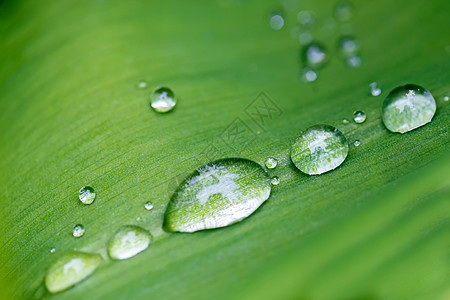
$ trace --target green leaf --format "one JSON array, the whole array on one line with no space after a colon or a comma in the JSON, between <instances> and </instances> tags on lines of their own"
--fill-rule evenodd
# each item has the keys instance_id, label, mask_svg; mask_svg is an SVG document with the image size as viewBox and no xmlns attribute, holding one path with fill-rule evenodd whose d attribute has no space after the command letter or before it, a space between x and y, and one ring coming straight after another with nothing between
<instances>
[{"instance_id":1,"label":"green leaf","mask_svg":"<svg viewBox=\"0 0 450 300\"><path fill-rule=\"evenodd\" d=\"M0 229L0 299L54 298L75 299L233 299L248 298L287 299L444 299L449 297L449 176L448 102L441 101L449 92L449 42L447 37L449 1L354 1L354 15L346 24L333 21L334 1L239 1L138 1L98 0L38 2L40 1L0 1L0 204ZM248 218L229 227L192 233L169 233L162 230L164 214L173 191L186 176L201 165L220 158L241 157L263 164L268 156L278 159L278 167L267 172L280 178L280 184L272 188L271 197ZM333 171L311 177L294 168L288 152L299 132L315 124L328 124L341 130L350 144L347 159ZM393 88L410 83L422 86L432 93L438 105L432 122L405 134L390 133L380 120L383 100ZM73 250L102 254L105 260L89 278L62 293L52 294L45 289L44 276L53 263ZM299 10L311 10L316 17L311 30L313 37L327 48L331 56L314 83L302 83L299 40L292 36ZM108 260L105 248L115 232L124 225L138 225L155 236L148 249L124 261ZM335 48L348 22L360 47L361 67L349 68ZM168 114L158 114L149 107L150 93L158 87L168 87L176 94L177 106ZM271 30L267 19L271 11L282 9L286 24L280 31ZM79 190L84 186L95 188L95 201L88 206L79 201ZM368 115L365 123L343 125L342 118L351 119L355 110L362 110ZM71 233L75 224L84 224L85 236L75 239ZM370 96L369 84L375 80L383 91L379 97ZM155 206L148 212L143 206L148 200ZM137 87L141 80L147 81L147 88ZM359 139L359 147L351 146Z\"/></svg>"}]
</instances>

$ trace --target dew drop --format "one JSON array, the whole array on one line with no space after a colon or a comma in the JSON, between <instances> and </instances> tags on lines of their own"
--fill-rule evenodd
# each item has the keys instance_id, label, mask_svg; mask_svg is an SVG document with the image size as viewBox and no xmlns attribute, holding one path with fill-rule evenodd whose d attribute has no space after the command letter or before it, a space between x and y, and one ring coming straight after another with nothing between
<instances>
[{"instance_id":1,"label":"dew drop","mask_svg":"<svg viewBox=\"0 0 450 300\"><path fill-rule=\"evenodd\" d=\"M82 224L78 224L74 226L72 234L73 236L78 238L83 236L85 232L85 229L83 225Z\"/></svg>"},{"instance_id":2,"label":"dew drop","mask_svg":"<svg viewBox=\"0 0 450 300\"><path fill-rule=\"evenodd\" d=\"M153 209L154 206L153 205L151 202L147 202L144 204L144 208L149 211Z\"/></svg>"},{"instance_id":3,"label":"dew drop","mask_svg":"<svg viewBox=\"0 0 450 300\"><path fill-rule=\"evenodd\" d=\"M350 123L349 120L345 119L344 119L340 122L342 122L342 124L346 125Z\"/></svg>"},{"instance_id":4,"label":"dew drop","mask_svg":"<svg viewBox=\"0 0 450 300\"><path fill-rule=\"evenodd\" d=\"M319 43L315 42L313 42L303 47L301 53L301 59L304 66L311 69L317 69L322 67L327 63L328 59L328 55L325 47Z\"/></svg>"},{"instance_id":5,"label":"dew drop","mask_svg":"<svg viewBox=\"0 0 450 300\"><path fill-rule=\"evenodd\" d=\"M56 249L56 247L55 249L54 247L50 249L50 253L55 253Z\"/></svg>"},{"instance_id":6,"label":"dew drop","mask_svg":"<svg viewBox=\"0 0 450 300\"><path fill-rule=\"evenodd\" d=\"M318 76L316 72L308 68L305 68L304 70L303 68L302 79L305 82L313 82L318 79L317 78Z\"/></svg>"},{"instance_id":7,"label":"dew drop","mask_svg":"<svg viewBox=\"0 0 450 300\"><path fill-rule=\"evenodd\" d=\"M345 36L341 38L340 39L338 45L339 52L341 56L346 58L348 57L357 55L359 52L360 48L359 44L353 37L349 36Z\"/></svg>"},{"instance_id":8,"label":"dew drop","mask_svg":"<svg viewBox=\"0 0 450 300\"><path fill-rule=\"evenodd\" d=\"M177 101L174 94L172 90L166 87L160 87L155 90L150 94L151 106L155 111L161 113L165 113L170 111L176 106L177 102Z\"/></svg>"},{"instance_id":9,"label":"dew drop","mask_svg":"<svg viewBox=\"0 0 450 300\"><path fill-rule=\"evenodd\" d=\"M304 26L307 27L307 26L311 26L314 22L315 21L314 17L312 13L308 11L300 11L297 15L298 22Z\"/></svg>"},{"instance_id":10,"label":"dew drop","mask_svg":"<svg viewBox=\"0 0 450 300\"><path fill-rule=\"evenodd\" d=\"M72 252L58 259L48 270L45 276L45 284L48 290L52 293L56 293L71 287L84 279L90 275L95 271L102 261L101 255L79 252Z\"/></svg>"},{"instance_id":11,"label":"dew drop","mask_svg":"<svg viewBox=\"0 0 450 300\"><path fill-rule=\"evenodd\" d=\"M357 140L354 142L354 146L357 147L360 145L360 141L358 140Z\"/></svg>"},{"instance_id":12,"label":"dew drop","mask_svg":"<svg viewBox=\"0 0 450 300\"><path fill-rule=\"evenodd\" d=\"M347 2L341 2L337 4L335 8L334 13L336 19L341 22L345 22L351 19L353 15L353 6L351 3Z\"/></svg>"},{"instance_id":13,"label":"dew drop","mask_svg":"<svg viewBox=\"0 0 450 300\"><path fill-rule=\"evenodd\" d=\"M269 198L271 187L270 180L267 174L260 165L250 160L237 158L228 158L209 163L197 169L182 182L171 198L165 214L164 227L168 231L191 232L207 229L224 227L240 221L252 214L261 204Z\"/></svg>"},{"instance_id":14,"label":"dew drop","mask_svg":"<svg viewBox=\"0 0 450 300\"><path fill-rule=\"evenodd\" d=\"M409 84L404 86L400 86L392 90L383 102L382 111L382 119L386 128L392 132L404 133L429 123L432 119L436 110L436 103L431 93L426 89L420 86L412 84Z\"/></svg>"},{"instance_id":15,"label":"dew drop","mask_svg":"<svg viewBox=\"0 0 450 300\"><path fill-rule=\"evenodd\" d=\"M138 83L138 88L143 89L145 89L147 86L148 85L146 81L143 80Z\"/></svg>"},{"instance_id":16,"label":"dew drop","mask_svg":"<svg viewBox=\"0 0 450 300\"><path fill-rule=\"evenodd\" d=\"M274 158L270 157L266 159L265 165L268 169L272 169L276 167L278 163L278 161Z\"/></svg>"},{"instance_id":17,"label":"dew drop","mask_svg":"<svg viewBox=\"0 0 450 300\"><path fill-rule=\"evenodd\" d=\"M110 258L118 260L126 259L132 257L141 252L147 249L153 238L151 234L146 230L138 226L130 225L125 225L118 229L110 241L107 248L108 254Z\"/></svg>"},{"instance_id":18,"label":"dew drop","mask_svg":"<svg viewBox=\"0 0 450 300\"><path fill-rule=\"evenodd\" d=\"M445 95L444 97L443 95L443 101L448 102L449 100L449 96Z\"/></svg>"},{"instance_id":19,"label":"dew drop","mask_svg":"<svg viewBox=\"0 0 450 300\"><path fill-rule=\"evenodd\" d=\"M270 26L273 30L279 30L283 28L285 23L284 18L281 12L279 11L274 11L270 14L269 18L269 22Z\"/></svg>"},{"instance_id":20,"label":"dew drop","mask_svg":"<svg viewBox=\"0 0 450 300\"><path fill-rule=\"evenodd\" d=\"M306 174L313 175L321 174L337 168L346 159L348 152L348 144L345 137L337 128L327 125L315 125L300 133L292 147L290 152L291 160L298 169Z\"/></svg>"},{"instance_id":21,"label":"dew drop","mask_svg":"<svg viewBox=\"0 0 450 300\"><path fill-rule=\"evenodd\" d=\"M380 95L381 93L381 89L379 89L376 82L371 82L369 86L370 86L370 92L372 96L376 96L375 97Z\"/></svg>"},{"instance_id":22,"label":"dew drop","mask_svg":"<svg viewBox=\"0 0 450 300\"><path fill-rule=\"evenodd\" d=\"M360 110L354 112L354 119L355 123L361 124L361 123L365 122L367 117L364 111Z\"/></svg>"},{"instance_id":23,"label":"dew drop","mask_svg":"<svg viewBox=\"0 0 450 300\"><path fill-rule=\"evenodd\" d=\"M273 185L277 185L281 182L280 181L279 177L275 176L274 175L271 179L271 184Z\"/></svg>"},{"instance_id":24,"label":"dew drop","mask_svg":"<svg viewBox=\"0 0 450 300\"><path fill-rule=\"evenodd\" d=\"M347 58L347 62L348 66L355 68L360 66L362 62L361 57L357 55L352 55Z\"/></svg>"},{"instance_id":25,"label":"dew drop","mask_svg":"<svg viewBox=\"0 0 450 300\"><path fill-rule=\"evenodd\" d=\"M303 31L299 33L298 38L301 45L306 45L311 43L312 41L312 36L310 32L308 31Z\"/></svg>"},{"instance_id":26,"label":"dew drop","mask_svg":"<svg viewBox=\"0 0 450 300\"><path fill-rule=\"evenodd\" d=\"M87 204L91 204L94 202L96 195L93 188L89 186L83 186L79 191L79 199L82 203Z\"/></svg>"}]
</instances>

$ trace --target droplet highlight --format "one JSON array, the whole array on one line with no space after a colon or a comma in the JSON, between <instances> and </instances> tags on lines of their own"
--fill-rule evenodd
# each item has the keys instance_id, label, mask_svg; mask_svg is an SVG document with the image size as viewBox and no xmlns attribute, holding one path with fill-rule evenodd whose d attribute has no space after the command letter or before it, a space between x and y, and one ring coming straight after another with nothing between
<instances>
[{"instance_id":1,"label":"droplet highlight","mask_svg":"<svg viewBox=\"0 0 450 300\"><path fill-rule=\"evenodd\" d=\"M316 175L324 173L334 169L341 165L347 156L348 152L348 143L344 135L336 128L329 125L315 125L300 133L295 142L292 146L290 154L292 161L297 168L304 173L311 175Z\"/></svg>"},{"instance_id":2,"label":"droplet highlight","mask_svg":"<svg viewBox=\"0 0 450 300\"><path fill-rule=\"evenodd\" d=\"M153 209L154 206L153 205L151 202L147 202L144 204L144 208L149 211Z\"/></svg>"},{"instance_id":3,"label":"droplet highlight","mask_svg":"<svg viewBox=\"0 0 450 300\"><path fill-rule=\"evenodd\" d=\"M387 129L393 132L404 133L425 125L431 121L436 111L436 103L431 93L426 89L420 86L412 84L407 84L409 85L400 86L391 91L384 101L382 108L382 120Z\"/></svg>"},{"instance_id":4,"label":"droplet highlight","mask_svg":"<svg viewBox=\"0 0 450 300\"><path fill-rule=\"evenodd\" d=\"M79 252L72 252L58 259L48 270L45 276L45 284L48 290L52 293L56 293L67 289L78 283L86 278L94 272L102 262L102 257L98 254L94 254Z\"/></svg>"},{"instance_id":5,"label":"droplet highlight","mask_svg":"<svg viewBox=\"0 0 450 300\"><path fill-rule=\"evenodd\" d=\"M177 103L177 101L175 97L175 95L172 90L166 87L160 87L153 91L150 95L150 100L151 100L150 104L151 106L156 112L161 113L166 113L172 110L173 110Z\"/></svg>"},{"instance_id":6,"label":"droplet highlight","mask_svg":"<svg viewBox=\"0 0 450 300\"><path fill-rule=\"evenodd\" d=\"M273 169L277 166L278 162L275 158L269 157L265 162L265 166L269 169Z\"/></svg>"},{"instance_id":7,"label":"droplet highlight","mask_svg":"<svg viewBox=\"0 0 450 300\"><path fill-rule=\"evenodd\" d=\"M118 229L110 241L107 249L109 257L113 259L120 260L127 259L134 256L143 251L147 249L153 238L151 234L146 230L138 226L130 225L125 225Z\"/></svg>"},{"instance_id":8,"label":"droplet highlight","mask_svg":"<svg viewBox=\"0 0 450 300\"><path fill-rule=\"evenodd\" d=\"M268 175L260 165L250 160L237 158L228 158L209 163L197 169L182 182L171 198L165 214L164 227L167 231L194 232L200 230L224 227L240 221L251 215L260 205L268 199L271 191L271 184Z\"/></svg>"},{"instance_id":9,"label":"droplet highlight","mask_svg":"<svg viewBox=\"0 0 450 300\"><path fill-rule=\"evenodd\" d=\"M79 199L82 203L87 204L91 204L94 202L96 195L93 188L89 186L83 186L79 191Z\"/></svg>"},{"instance_id":10,"label":"droplet highlight","mask_svg":"<svg viewBox=\"0 0 450 300\"><path fill-rule=\"evenodd\" d=\"M78 224L74 226L72 234L74 237L78 238L83 236L85 232L85 229L83 225L82 224Z\"/></svg>"}]
</instances>

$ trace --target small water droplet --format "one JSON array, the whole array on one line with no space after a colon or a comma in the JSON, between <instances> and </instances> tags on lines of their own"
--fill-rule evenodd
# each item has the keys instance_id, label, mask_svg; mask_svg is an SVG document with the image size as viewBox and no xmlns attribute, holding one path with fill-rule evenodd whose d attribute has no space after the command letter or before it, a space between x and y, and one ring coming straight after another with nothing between
<instances>
[{"instance_id":1,"label":"small water droplet","mask_svg":"<svg viewBox=\"0 0 450 300\"><path fill-rule=\"evenodd\" d=\"M138 226L130 225L125 225L120 228L114 235L110 241L107 248L108 254L111 258L119 260L126 259L132 257L148 248L149 245L153 238L151 234L146 230Z\"/></svg>"},{"instance_id":2,"label":"small water droplet","mask_svg":"<svg viewBox=\"0 0 450 300\"><path fill-rule=\"evenodd\" d=\"M376 96L375 97L380 95L382 90L377 87L377 83L375 82L371 82L369 86L370 86L370 91L372 96Z\"/></svg>"},{"instance_id":3,"label":"small water droplet","mask_svg":"<svg viewBox=\"0 0 450 300\"><path fill-rule=\"evenodd\" d=\"M278 161L274 158L270 157L266 160L265 164L268 169L272 169L276 167L278 163Z\"/></svg>"},{"instance_id":4,"label":"small water droplet","mask_svg":"<svg viewBox=\"0 0 450 300\"><path fill-rule=\"evenodd\" d=\"M142 222L142 218L141 217L137 217L136 220L138 222Z\"/></svg>"},{"instance_id":5,"label":"small water droplet","mask_svg":"<svg viewBox=\"0 0 450 300\"><path fill-rule=\"evenodd\" d=\"M165 113L171 111L176 106L177 102L177 101L174 94L172 90L166 87L160 87L153 91L150 95L151 102L150 104L153 109L157 112L161 113Z\"/></svg>"},{"instance_id":6,"label":"small water droplet","mask_svg":"<svg viewBox=\"0 0 450 300\"><path fill-rule=\"evenodd\" d=\"M345 58L352 56L354 56L358 54L360 49L359 43L351 36L344 36L339 39L338 45L338 49L341 56Z\"/></svg>"},{"instance_id":7,"label":"small water droplet","mask_svg":"<svg viewBox=\"0 0 450 300\"><path fill-rule=\"evenodd\" d=\"M298 38L299 41L301 45L306 45L311 43L312 41L312 36L310 32L308 31L303 31L299 33Z\"/></svg>"},{"instance_id":8,"label":"small water droplet","mask_svg":"<svg viewBox=\"0 0 450 300\"><path fill-rule=\"evenodd\" d=\"M143 80L138 83L138 88L143 89L145 89L147 86L148 85L146 81Z\"/></svg>"},{"instance_id":9,"label":"small water droplet","mask_svg":"<svg viewBox=\"0 0 450 300\"><path fill-rule=\"evenodd\" d=\"M360 66L362 62L361 57L356 55L352 55L347 58L347 64L351 67L355 68Z\"/></svg>"},{"instance_id":10,"label":"small water droplet","mask_svg":"<svg viewBox=\"0 0 450 300\"><path fill-rule=\"evenodd\" d=\"M270 14L269 19L269 23L271 28L275 30L279 30L283 28L285 23L284 18L281 12L279 11L274 11Z\"/></svg>"},{"instance_id":11,"label":"small water droplet","mask_svg":"<svg viewBox=\"0 0 450 300\"><path fill-rule=\"evenodd\" d=\"M55 249L54 247L50 249L50 253L55 253L56 249L56 247Z\"/></svg>"},{"instance_id":12,"label":"small water droplet","mask_svg":"<svg viewBox=\"0 0 450 300\"><path fill-rule=\"evenodd\" d=\"M151 202L146 202L144 205L145 209L149 211L153 209L154 206L153 205Z\"/></svg>"},{"instance_id":13,"label":"small water droplet","mask_svg":"<svg viewBox=\"0 0 450 300\"><path fill-rule=\"evenodd\" d=\"M334 13L336 19L341 22L345 22L351 19L353 15L353 6L351 3L347 2L341 2L337 4L335 8Z\"/></svg>"},{"instance_id":14,"label":"small water droplet","mask_svg":"<svg viewBox=\"0 0 450 300\"><path fill-rule=\"evenodd\" d=\"M382 113L382 119L386 128L392 132L404 133L429 123L432 119L436 111L436 103L431 93L426 89L420 86L412 84L409 84L404 86L400 86L392 90L383 102Z\"/></svg>"},{"instance_id":15,"label":"small water droplet","mask_svg":"<svg viewBox=\"0 0 450 300\"><path fill-rule=\"evenodd\" d=\"M85 231L85 229L83 225L82 224L78 224L74 226L72 235L75 237L82 237L84 235Z\"/></svg>"},{"instance_id":16,"label":"small water droplet","mask_svg":"<svg viewBox=\"0 0 450 300\"><path fill-rule=\"evenodd\" d=\"M80 252L72 252L58 259L48 270L45 277L45 284L48 290L52 293L56 293L67 289L71 287L86 278L94 272L101 263L102 259L100 255Z\"/></svg>"},{"instance_id":17,"label":"small water droplet","mask_svg":"<svg viewBox=\"0 0 450 300\"><path fill-rule=\"evenodd\" d=\"M274 175L271 179L271 184L273 185L277 185L281 182L280 181L279 177L275 176Z\"/></svg>"},{"instance_id":18,"label":"small water droplet","mask_svg":"<svg viewBox=\"0 0 450 300\"><path fill-rule=\"evenodd\" d=\"M354 146L357 147L360 145L360 141L358 140L357 140L354 142Z\"/></svg>"},{"instance_id":19,"label":"small water droplet","mask_svg":"<svg viewBox=\"0 0 450 300\"><path fill-rule=\"evenodd\" d=\"M86 204L90 204L94 202L96 195L93 188L89 186L83 186L79 191L79 199L82 203Z\"/></svg>"},{"instance_id":20,"label":"small water droplet","mask_svg":"<svg viewBox=\"0 0 450 300\"><path fill-rule=\"evenodd\" d=\"M308 11L300 11L297 15L298 22L304 26L306 27L310 26L314 23L315 19L312 13Z\"/></svg>"},{"instance_id":21,"label":"small water droplet","mask_svg":"<svg viewBox=\"0 0 450 300\"><path fill-rule=\"evenodd\" d=\"M315 125L300 133L292 147L290 152L291 160L298 169L306 174L313 175L321 174L337 168L346 159L348 152L348 144L345 137L337 128L327 125Z\"/></svg>"},{"instance_id":22,"label":"small water droplet","mask_svg":"<svg viewBox=\"0 0 450 300\"><path fill-rule=\"evenodd\" d=\"M345 119L344 119L341 121L343 125L344 123L345 125L350 123L349 120Z\"/></svg>"},{"instance_id":23,"label":"small water droplet","mask_svg":"<svg viewBox=\"0 0 450 300\"><path fill-rule=\"evenodd\" d=\"M305 68L304 70L303 68L302 79L305 82L313 82L318 79L317 78L318 76L316 72L308 68Z\"/></svg>"},{"instance_id":24,"label":"small water droplet","mask_svg":"<svg viewBox=\"0 0 450 300\"><path fill-rule=\"evenodd\" d=\"M364 111L360 110L354 112L354 119L355 123L361 124L361 123L365 122L367 117Z\"/></svg>"},{"instance_id":25,"label":"small water droplet","mask_svg":"<svg viewBox=\"0 0 450 300\"><path fill-rule=\"evenodd\" d=\"M264 202L269 198L271 187L269 176L260 165L250 160L237 158L228 158L209 163L197 169L182 182L171 198L165 214L164 228L169 231L192 232L200 230L223 227L239 222L250 215Z\"/></svg>"},{"instance_id":26,"label":"small water droplet","mask_svg":"<svg viewBox=\"0 0 450 300\"><path fill-rule=\"evenodd\" d=\"M313 42L303 47L301 53L301 59L304 66L311 69L317 69L322 67L327 63L328 59L328 55L325 47L319 43L315 42Z\"/></svg>"},{"instance_id":27,"label":"small water droplet","mask_svg":"<svg viewBox=\"0 0 450 300\"><path fill-rule=\"evenodd\" d=\"M443 95L443 101L448 102L449 100L449 96L445 95L444 97Z\"/></svg>"}]
</instances>

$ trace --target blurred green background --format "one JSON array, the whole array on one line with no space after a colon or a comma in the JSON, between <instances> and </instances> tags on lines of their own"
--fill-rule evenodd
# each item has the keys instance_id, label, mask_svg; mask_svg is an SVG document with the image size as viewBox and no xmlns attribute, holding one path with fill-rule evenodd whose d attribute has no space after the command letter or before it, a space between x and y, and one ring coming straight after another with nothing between
<instances>
[{"instance_id":1,"label":"blurred green background","mask_svg":"<svg viewBox=\"0 0 450 300\"><path fill-rule=\"evenodd\" d=\"M441 99L449 94L450 38L448 34L450 2L443 0L353 1L354 15L345 25L332 18L337 1L174 1L103 0L19 1L0 1L0 223L0 297L7 299L54 298L71 299L450 299L450 236L448 104ZM270 155L281 162L270 174L281 178L268 201L246 220L226 228L188 234L168 234L160 229L171 190L181 176L209 160L215 158L240 156L261 163ZM146 251L124 262L107 261L88 279L71 289L51 296L43 285L44 272L57 259L72 249L100 252L115 230L125 224L135 224L150 230L156 239ZM337 170L318 176L308 176L298 172L289 160L289 148L299 131L318 122L339 127L351 144L348 158ZM431 91L437 102L437 113L430 124L402 135L386 131L380 119L381 103L391 88L408 83L420 84ZM332 58L315 83L305 84L300 78L298 24L296 17L299 10L309 10L316 16L311 35L326 46ZM171 87L180 101L173 112L161 116L149 109L149 93L158 85ZM352 34L361 45L361 67L351 69L337 56L336 43L344 31ZM260 126L245 112L259 93L264 92L281 111ZM77 193L83 185L92 185L98 194L95 203L87 207L78 202ZM227 131L235 121L246 125L246 136L240 141L227 141ZM283 11L286 25L278 32L269 27L268 16L274 9ZM342 118L351 119L354 110L363 109L368 115L366 123L342 125ZM71 236L72 227L79 222L85 225L86 234L78 240ZM376 81L383 92L380 97L369 96L369 83ZM150 213L142 207L147 200L155 205ZM141 79L149 82L146 90L136 87ZM360 147L352 147L354 140L361 141Z\"/></svg>"}]
</instances>

